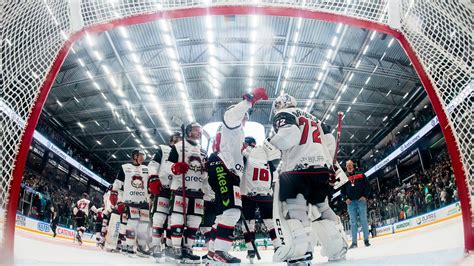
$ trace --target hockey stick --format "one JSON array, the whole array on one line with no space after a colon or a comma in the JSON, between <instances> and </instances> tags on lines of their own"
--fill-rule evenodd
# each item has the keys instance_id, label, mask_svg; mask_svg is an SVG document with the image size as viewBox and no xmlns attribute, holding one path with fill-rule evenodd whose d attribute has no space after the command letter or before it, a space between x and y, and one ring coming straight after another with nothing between
<instances>
[{"instance_id":1,"label":"hockey stick","mask_svg":"<svg viewBox=\"0 0 474 266\"><path fill-rule=\"evenodd\" d=\"M185 175L187 174L183 173L182 176L182 187L183 207L183 233L184 243L187 244L187 239L184 235L184 231L185 232L187 228L186 217L186 206L187 208L186 196ZM181 125L182 137L183 135L182 144L182 162L185 163L185 143L186 139L185 132L185 125L183 124Z\"/></svg>"},{"instance_id":2,"label":"hockey stick","mask_svg":"<svg viewBox=\"0 0 474 266\"><path fill-rule=\"evenodd\" d=\"M248 225L242 211L241 212L241 218L248 234L251 235L251 233ZM261 261L261 257L258 251L257 247L255 243L255 240L252 239L251 242L252 246L256 253L256 255L259 261L260 259Z\"/></svg>"},{"instance_id":3,"label":"hockey stick","mask_svg":"<svg viewBox=\"0 0 474 266\"><path fill-rule=\"evenodd\" d=\"M334 166L337 162L338 153L340 140L342 127L342 118L343 114L342 112L338 112L338 119L337 132L336 143L335 152L333 160L333 164Z\"/></svg>"}]
</instances>

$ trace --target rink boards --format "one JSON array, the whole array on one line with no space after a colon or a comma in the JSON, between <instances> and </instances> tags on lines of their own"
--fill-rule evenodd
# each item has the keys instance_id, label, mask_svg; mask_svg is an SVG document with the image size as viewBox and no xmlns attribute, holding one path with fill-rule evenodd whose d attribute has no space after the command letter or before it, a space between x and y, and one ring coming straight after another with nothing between
<instances>
[{"instance_id":1,"label":"rink boards","mask_svg":"<svg viewBox=\"0 0 474 266\"><path fill-rule=\"evenodd\" d=\"M453 218L461 216L461 208L459 201L422 215L417 216L397 222L392 224L379 227L376 228L377 236L381 236L399 233L416 229L420 228L445 221ZM362 234L360 230L358 235L360 240L362 238Z\"/></svg>"},{"instance_id":2,"label":"rink boards","mask_svg":"<svg viewBox=\"0 0 474 266\"><path fill-rule=\"evenodd\" d=\"M408 231L420 228L445 221L457 217L461 215L461 210L460 203L457 202L444 207L419 216L414 217L398 222L392 224L379 227L376 227L377 237ZM52 236L52 231L49 224L17 213L16 222L16 228L38 234ZM56 231L57 235L56 237L64 239L73 240L75 236L75 230L59 226L58 226ZM95 243L94 235L86 232L83 237L83 242L96 244ZM362 239L362 233L359 229L358 235L359 239ZM350 240L350 235L348 237Z\"/></svg>"},{"instance_id":3,"label":"rink boards","mask_svg":"<svg viewBox=\"0 0 474 266\"><path fill-rule=\"evenodd\" d=\"M49 224L45 222L30 218L20 214L17 214L16 219L16 226L15 224L16 229L20 229L26 231L38 234L52 236L53 233ZM65 227L58 226L56 230L57 236L55 237L70 240L74 240L76 231ZM84 233L83 238L83 242L96 244L95 243L94 235L89 233Z\"/></svg>"}]
</instances>

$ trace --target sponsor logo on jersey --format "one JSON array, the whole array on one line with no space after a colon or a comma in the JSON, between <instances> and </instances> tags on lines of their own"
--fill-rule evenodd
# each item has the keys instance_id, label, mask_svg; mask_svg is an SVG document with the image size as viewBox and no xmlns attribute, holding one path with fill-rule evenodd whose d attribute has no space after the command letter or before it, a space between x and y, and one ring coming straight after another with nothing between
<instances>
[{"instance_id":1,"label":"sponsor logo on jersey","mask_svg":"<svg viewBox=\"0 0 474 266\"><path fill-rule=\"evenodd\" d=\"M140 189L144 189L144 185L143 178L139 175L134 175L133 177L132 175L131 181L131 185L135 188Z\"/></svg>"},{"instance_id":2,"label":"sponsor logo on jersey","mask_svg":"<svg viewBox=\"0 0 474 266\"><path fill-rule=\"evenodd\" d=\"M230 200L228 195L226 193L228 192L226 176L227 176L227 172L226 174L224 167L220 166L219 165L216 169L217 176L218 178L219 190L221 194L222 200L222 204L226 207L230 204Z\"/></svg>"},{"instance_id":3,"label":"sponsor logo on jersey","mask_svg":"<svg viewBox=\"0 0 474 266\"><path fill-rule=\"evenodd\" d=\"M185 179L187 181L199 182L201 183L203 182L203 178L202 177L194 176L186 176Z\"/></svg>"},{"instance_id":4,"label":"sponsor logo on jersey","mask_svg":"<svg viewBox=\"0 0 474 266\"><path fill-rule=\"evenodd\" d=\"M145 192L135 191L130 191L129 194L131 196L145 196Z\"/></svg>"},{"instance_id":5,"label":"sponsor logo on jersey","mask_svg":"<svg viewBox=\"0 0 474 266\"><path fill-rule=\"evenodd\" d=\"M202 203L197 201L195 203L195 209L203 209L204 207Z\"/></svg>"},{"instance_id":6,"label":"sponsor logo on jersey","mask_svg":"<svg viewBox=\"0 0 474 266\"><path fill-rule=\"evenodd\" d=\"M189 170L191 170L195 172L202 172L203 170L202 161L200 157L195 155L191 155L188 160L189 160Z\"/></svg>"},{"instance_id":7,"label":"sponsor logo on jersey","mask_svg":"<svg viewBox=\"0 0 474 266\"><path fill-rule=\"evenodd\" d=\"M158 204L158 206L164 208L168 208L169 206L169 202L165 201L159 201Z\"/></svg>"}]
</instances>

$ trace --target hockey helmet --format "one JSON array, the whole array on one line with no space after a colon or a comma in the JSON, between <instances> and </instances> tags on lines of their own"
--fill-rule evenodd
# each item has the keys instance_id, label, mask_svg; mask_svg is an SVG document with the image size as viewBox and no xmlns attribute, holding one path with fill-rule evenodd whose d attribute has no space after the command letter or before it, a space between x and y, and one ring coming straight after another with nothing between
<instances>
[{"instance_id":1,"label":"hockey helmet","mask_svg":"<svg viewBox=\"0 0 474 266\"><path fill-rule=\"evenodd\" d=\"M144 150L139 148L135 148L135 150L134 148L131 154L131 157L134 158L134 156L140 154L144 155L145 158L146 156L146 154Z\"/></svg>"},{"instance_id":2,"label":"hockey helmet","mask_svg":"<svg viewBox=\"0 0 474 266\"><path fill-rule=\"evenodd\" d=\"M296 99L292 96L288 94L285 93L276 98L273 104L274 111L275 113L283 109L287 108L296 107L297 105Z\"/></svg>"},{"instance_id":3,"label":"hockey helmet","mask_svg":"<svg viewBox=\"0 0 474 266\"><path fill-rule=\"evenodd\" d=\"M186 136L189 136L190 133L194 127L197 127L202 128L202 127L199 123L195 122L193 122L189 123L187 126L186 124L185 131Z\"/></svg>"},{"instance_id":4,"label":"hockey helmet","mask_svg":"<svg viewBox=\"0 0 474 266\"><path fill-rule=\"evenodd\" d=\"M256 142L255 138L254 138L250 136L246 137L245 136L244 142L250 146L254 147L256 146Z\"/></svg>"},{"instance_id":5,"label":"hockey helmet","mask_svg":"<svg viewBox=\"0 0 474 266\"><path fill-rule=\"evenodd\" d=\"M88 198L88 194L87 193L83 193L82 196L82 197L87 199Z\"/></svg>"}]
</instances>

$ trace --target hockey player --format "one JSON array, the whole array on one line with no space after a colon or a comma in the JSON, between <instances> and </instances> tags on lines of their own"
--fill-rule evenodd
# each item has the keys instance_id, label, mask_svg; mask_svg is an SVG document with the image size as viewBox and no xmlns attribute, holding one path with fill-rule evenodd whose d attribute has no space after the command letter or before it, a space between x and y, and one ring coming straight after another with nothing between
<instances>
[{"instance_id":1,"label":"hockey player","mask_svg":"<svg viewBox=\"0 0 474 266\"><path fill-rule=\"evenodd\" d=\"M112 185L109 185L109 186L103 196L103 203L102 220L102 224L100 232L101 237L101 241L99 243L100 248L104 248L105 246L106 237L110 219L112 212L112 208L116 207L114 206L113 206L110 200L110 194L112 189Z\"/></svg>"},{"instance_id":2,"label":"hockey player","mask_svg":"<svg viewBox=\"0 0 474 266\"><path fill-rule=\"evenodd\" d=\"M194 122L186 125L184 139L172 146L168 160L171 164L171 170L174 175L171 184L171 189L173 192L173 203L171 209L170 223L171 227L171 239L173 248L170 257L176 261L191 262L200 261L200 257L193 254L192 249L197 231L201 222L203 213L203 194L202 189L205 172L205 167L204 163L206 154L202 154L199 142L201 138L202 128L200 124ZM183 144L184 146L184 155L183 152ZM183 175L185 179L183 183Z\"/></svg>"},{"instance_id":3,"label":"hockey player","mask_svg":"<svg viewBox=\"0 0 474 266\"><path fill-rule=\"evenodd\" d=\"M273 176L277 174L275 164L277 164L280 157L280 151L274 147L266 146L256 146L256 140L252 137L246 137L244 143L244 148L243 152L244 160L244 174L240 184L241 188L243 211L244 216L249 226L250 232L244 232L244 236L247 247L247 256L252 264L256 254L250 241L255 241L255 233L256 211L258 207L262 219L275 248L279 247L279 243L276 235L272 218L272 207L273 195L272 186Z\"/></svg>"},{"instance_id":4,"label":"hockey player","mask_svg":"<svg viewBox=\"0 0 474 266\"><path fill-rule=\"evenodd\" d=\"M177 132L170 136L168 145L159 145L157 150L148 165L149 174L148 189L151 198L152 230L152 236L153 256L157 259L162 258L162 242L164 234L166 221L167 221L170 210L170 204L171 192L170 187L173 174L170 172L171 168L167 160L171 151L172 146L182 140L180 132Z\"/></svg>"},{"instance_id":5,"label":"hockey player","mask_svg":"<svg viewBox=\"0 0 474 266\"><path fill-rule=\"evenodd\" d=\"M216 240L214 244L215 253L212 260L228 263L240 263L240 259L234 257L228 253L231 247L234 228L241 216L241 209L242 205L239 184L244 168L242 153L242 144L244 140L244 133L243 128L248 118L248 111L254 104L260 100L266 100L268 97L264 88L254 88L251 93L248 93L243 96L244 100L228 109L224 114L223 121L217 131L215 144L213 148L216 152L211 155L208 162L209 183L216 196L216 206L219 214L216 219Z\"/></svg>"},{"instance_id":6,"label":"hockey player","mask_svg":"<svg viewBox=\"0 0 474 266\"><path fill-rule=\"evenodd\" d=\"M275 134L268 142L282 151L282 158L281 173L275 188L279 200L274 200L274 218L282 245L274 254L274 261L311 261L315 238L322 244L322 255L328 256L330 260L344 259L347 251L347 245L343 228L339 218L328 205L327 195L331 191L336 179L332 162L335 151L335 139L330 133L328 127L310 114L296 107L296 99L288 94L284 94L275 99L273 107L276 113L273 122Z\"/></svg>"},{"instance_id":7,"label":"hockey player","mask_svg":"<svg viewBox=\"0 0 474 266\"><path fill-rule=\"evenodd\" d=\"M73 209L73 213L76 224L76 235L75 242L77 239L78 243L78 244L82 245L82 238L85 231L86 230L85 225L85 221L89 215L89 211L94 211L92 212L97 213L97 208L94 206L90 206L90 201L88 197L87 193L83 193L81 199L77 201L76 205Z\"/></svg>"},{"instance_id":8,"label":"hockey player","mask_svg":"<svg viewBox=\"0 0 474 266\"><path fill-rule=\"evenodd\" d=\"M146 186L148 179L148 167L142 164L145 159L145 151L138 149L134 149L131 155L132 163L123 164L113 184L110 198L111 202L118 201L117 206L117 210L122 216L122 224L125 225L125 235L126 239L124 247L122 242L122 249L125 249L129 255L133 255L138 251L140 255L148 253L146 247L149 236L149 218L148 195Z\"/></svg>"},{"instance_id":9,"label":"hockey player","mask_svg":"<svg viewBox=\"0 0 474 266\"><path fill-rule=\"evenodd\" d=\"M204 203L204 214L203 221L201 225L201 231L205 238L205 244L208 250L208 254L204 255L202 258L203 262L212 260L214 253L214 243L216 235L216 228L214 225L216 217L215 194L209 184L208 175L206 175L203 181L203 189L204 197L203 195Z\"/></svg>"}]
</instances>

